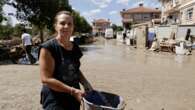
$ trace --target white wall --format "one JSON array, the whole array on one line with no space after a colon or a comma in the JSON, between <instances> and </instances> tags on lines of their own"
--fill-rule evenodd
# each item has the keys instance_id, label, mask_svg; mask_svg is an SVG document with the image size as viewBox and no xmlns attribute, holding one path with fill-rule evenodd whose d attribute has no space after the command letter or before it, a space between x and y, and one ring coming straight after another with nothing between
<instances>
[{"instance_id":1,"label":"white wall","mask_svg":"<svg viewBox=\"0 0 195 110\"><path fill-rule=\"evenodd\" d=\"M188 25L189 26L185 25L187 26L181 26L183 25L179 26L177 30L177 34L175 35L177 35L176 39L179 40L184 40L187 32L187 29L191 29L191 35L194 35L195 37L195 25L190 25L192 26Z\"/></svg>"},{"instance_id":2,"label":"white wall","mask_svg":"<svg viewBox=\"0 0 195 110\"><path fill-rule=\"evenodd\" d=\"M172 27L170 26L159 26L158 28L157 26L157 31L156 36L157 34L157 39L168 38L170 38L172 30Z\"/></svg>"}]
</instances>

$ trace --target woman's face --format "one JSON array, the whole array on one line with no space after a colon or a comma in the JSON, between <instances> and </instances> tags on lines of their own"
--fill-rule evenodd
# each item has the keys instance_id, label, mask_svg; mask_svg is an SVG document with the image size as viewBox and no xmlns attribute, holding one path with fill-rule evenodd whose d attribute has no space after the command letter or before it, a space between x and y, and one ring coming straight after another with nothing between
<instances>
[{"instance_id":1,"label":"woman's face","mask_svg":"<svg viewBox=\"0 0 195 110\"><path fill-rule=\"evenodd\" d=\"M57 16L55 25L55 29L58 35L62 36L60 37L70 38L71 34L72 36L73 28L73 18L69 15L65 14L61 14Z\"/></svg>"}]
</instances>

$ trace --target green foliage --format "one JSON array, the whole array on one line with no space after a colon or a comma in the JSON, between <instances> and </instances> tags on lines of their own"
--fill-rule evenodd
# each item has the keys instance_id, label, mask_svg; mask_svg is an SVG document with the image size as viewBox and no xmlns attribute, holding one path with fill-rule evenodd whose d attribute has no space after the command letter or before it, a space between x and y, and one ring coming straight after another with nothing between
<instances>
[{"instance_id":1,"label":"green foliage","mask_svg":"<svg viewBox=\"0 0 195 110\"><path fill-rule=\"evenodd\" d=\"M20 37L22 34L22 29L25 27L19 24L16 24L16 25L13 30L13 35L17 37Z\"/></svg>"},{"instance_id":2,"label":"green foliage","mask_svg":"<svg viewBox=\"0 0 195 110\"><path fill-rule=\"evenodd\" d=\"M3 17L0 13L0 24L2 22L3 18Z\"/></svg>"},{"instance_id":3,"label":"green foliage","mask_svg":"<svg viewBox=\"0 0 195 110\"><path fill-rule=\"evenodd\" d=\"M73 11L74 25L75 25L74 28L75 33L76 32L83 33L87 33L91 32L92 28L89 23L88 23L84 17L80 16L79 12Z\"/></svg>"},{"instance_id":4,"label":"green foliage","mask_svg":"<svg viewBox=\"0 0 195 110\"><path fill-rule=\"evenodd\" d=\"M112 24L111 29L112 27L113 31L116 31L117 29L117 25L116 24Z\"/></svg>"},{"instance_id":5,"label":"green foliage","mask_svg":"<svg viewBox=\"0 0 195 110\"><path fill-rule=\"evenodd\" d=\"M22 34L22 29L24 29L24 26L19 24L18 24L14 27L10 26L12 25L6 24L8 25L0 25L0 39L10 39L14 36L15 37L19 37L20 38ZM31 34L31 30L29 29L27 29L27 32Z\"/></svg>"},{"instance_id":6,"label":"green foliage","mask_svg":"<svg viewBox=\"0 0 195 110\"><path fill-rule=\"evenodd\" d=\"M115 31L122 31L123 29L123 27L121 26L117 26L116 24L112 24L112 26L111 26L114 32Z\"/></svg>"},{"instance_id":7,"label":"green foliage","mask_svg":"<svg viewBox=\"0 0 195 110\"><path fill-rule=\"evenodd\" d=\"M39 29L37 28L38 27L33 25L32 28L32 36L35 36L39 34L38 31L39 33Z\"/></svg>"},{"instance_id":8,"label":"green foliage","mask_svg":"<svg viewBox=\"0 0 195 110\"><path fill-rule=\"evenodd\" d=\"M58 11L65 10L71 11L71 7L69 5L68 0L18 0L12 1L14 0L8 0L11 5L17 9L17 15L16 15L19 20L26 21L30 21L30 22L38 27L40 32L40 36L43 43L42 32L45 27L52 29L53 25L53 19L55 15Z\"/></svg>"},{"instance_id":9,"label":"green foliage","mask_svg":"<svg viewBox=\"0 0 195 110\"><path fill-rule=\"evenodd\" d=\"M3 15L2 8L5 3L5 1L4 0L0 0L0 24L2 22L4 18Z\"/></svg>"},{"instance_id":10,"label":"green foliage","mask_svg":"<svg viewBox=\"0 0 195 110\"><path fill-rule=\"evenodd\" d=\"M28 21L30 22L37 27L40 32L41 41L43 41L43 30L46 27L52 31L53 30L54 30L53 26L54 18L57 12L64 10L66 10L72 12L73 14L75 26L75 31L77 32L84 33L89 32L93 29L91 27L86 20L82 17L81 17L79 13L73 10L72 9L70 5L68 0L18 0L12 1L14 0L8 0L10 5L14 6L17 10L17 18L20 20L24 21Z\"/></svg>"},{"instance_id":11,"label":"green foliage","mask_svg":"<svg viewBox=\"0 0 195 110\"><path fill-rule=\"evenodd\" d=\"M121 26L117 26L117 31L123 31L123 27Z\"/></svg>"},{"instance_id":12,"label":"green foliage","mask_svg":"<svg viewBox=\"0 0 195 110\"><path fill-rule=\"evenodd\" d=\"M9 25L0 25L0 39L10 39L13 31L13 27L12 27Z\"/></svg>"},{"instance_id":13,"label":"green foliage","mask_svg":"<svg viewBox=\"0 0 195 110\"><path fill-rule=\"evenodd\" d=\"M16 2L11 1L13 2L9 3L17 9L17 18L21 20L25 20L29 21L33 24L38 26L40 28L44 28L46 25L48 28L52 28L53 23L53 19L55 15L58 11L65 10L71 11L71 8L68 3L68 0L15 0Z\"/></svg>"}]
</instances>

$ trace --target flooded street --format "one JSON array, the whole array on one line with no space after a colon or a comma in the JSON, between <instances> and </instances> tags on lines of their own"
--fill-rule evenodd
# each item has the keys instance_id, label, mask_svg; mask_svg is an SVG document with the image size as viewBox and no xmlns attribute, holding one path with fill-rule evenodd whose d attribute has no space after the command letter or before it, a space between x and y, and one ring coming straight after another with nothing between
<instances>
[{"instance_id":1,"label":"flooded street","mask_svg":"<svg viewBox=\"0 0 195 110\"><path fill-rule=\"evenodd\" d=\"M177 56L173 54L164 52L156 53L150 52L145 50L137 49L125 45L115 40L107 40L101 39L93 45L83 46L84 50L86 50L85 54L82 60L82 69L87 76L91 83L99 90L107 91L121 95L125 99L127 104L126 109L129 110L194 110L195 108L195 68L194 70L195 62L195 54L188 56Z\"/></svg>"},{"instance_id":2,"label":"flooded street","mask_svg":"<svg viewBox=\"0 0 195 110\"><path fill-rule=\"evenodd\" d=\"M155 53L157 52L152 52L142 49L136 49L118 42L114 39L108 40L101 38L94 43L89 45L82 45L81 47L84 53L84 55L81 60L81 69L93 86L97 90L109 92L117 94L121 96L125 99L126 104L126 110L195 110L195 64L195 51L189 56L177 56L171 53L163 52ZM0 99L0 110L41 110L39 102L39 93L41 86L40 78L39 73L39 69L38 65L1 65L0 68L0 92L1 90Z\"/></svg>"}]
</instances>

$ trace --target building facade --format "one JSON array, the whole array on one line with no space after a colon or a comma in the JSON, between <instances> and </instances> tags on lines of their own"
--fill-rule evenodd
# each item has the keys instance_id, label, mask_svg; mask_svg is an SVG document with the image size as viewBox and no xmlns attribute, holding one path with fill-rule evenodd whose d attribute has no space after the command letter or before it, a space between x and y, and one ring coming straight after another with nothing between
<instances>
[{"instance_id":1,"label":"building facade","mask_svg":"<svg viewBox=\"0 0 195 110\"><path fill-rule=\"evenodd\" d=\"M109 20L105 19L96 19L98 20L94 20L92 23L93 25L92 29L93 27L93 33L97 34L101 34L101 35L105 34L106 27L107 28L109 28L111 24L110 20L108 19Z\"/></svg>"},{"instance_id":2,"label":"building facade","mask_svg":"<svg viewBox=\"0 0 195 110\"><path fill-rule=\"evenodd\" d=\"M124 9L120 12L122 19L123 26L127 28L129 27L129 25L133 24L137 24L147 22L152 20L153 19L160 19L161 15L161 11L158 8L154 9L146 7L143 6L143 4L139 4L139 6L135 8L133 8L126 10Z\"/></svg>"},{"instance_id":3,"label":"building facade","mask_svg":"<svg viewBox=\"0 0 195 110\"><path fill-rule=\"evenodd\" d=\"M181 21L181 24L195 24L195 0L183 0L181 4L182 4L180 7L181 19L180 17Z\"/></svg>"},{"instance_id":4,"label":"building facade","mask_svg":"<svg viewBox=\"0 0 195 110\"><path fill-rule=\"evenodd\" d=\"M167 24L181 24L186 25L191 24L195 24L195 0L158 0L161 2L162 6L162 15L161 22Z\"/></svg>"}]
</instances>

